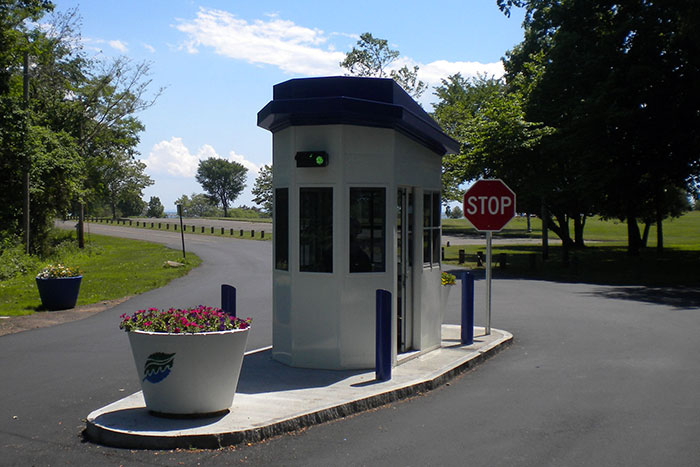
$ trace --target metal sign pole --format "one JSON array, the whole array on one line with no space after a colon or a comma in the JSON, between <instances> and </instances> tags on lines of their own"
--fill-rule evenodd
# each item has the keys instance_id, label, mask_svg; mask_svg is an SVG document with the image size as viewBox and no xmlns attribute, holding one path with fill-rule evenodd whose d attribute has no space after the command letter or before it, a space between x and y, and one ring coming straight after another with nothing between
<instances>
[{"instance_id":1,"label":"metal sign pole","mask_svg":"<svg viewBox=\"0 0 700 467\"><path fill-rule=\"evenodd\" d=\"M184 232L182 216L182 205L177 204L177 210L179 217L180 223L180 227L182 243L183 260L186 259L185 245Z\"/></svg>"},{"instance_id":2,"label":"metal sign pole","mask_svg":"<svg viewBox=\"0 0 700 467\"><path fill-rule=\"evenodd\" d=\"M492 267L492 232L488 231L486 234L487 245L486 258L486 311L485 332L486 336L491 334L491 301Z\"/></svg>"},{"instance_id":3,"label":"metal sign pole","mask_svg":"<svg viewBox=\"0 0 700 467\"><path fill-rule=\"evenodd\" d=\"M486 335L491 335L492 259L492 233L501 231L505 226L516 214L516 194L500 179L484 179L476 182L465 192L463 202L463 210L465 218L472 224L477 231L486 233L487 245L486 268L486 314L485 331Z\"/></svg>"}]
</instances>

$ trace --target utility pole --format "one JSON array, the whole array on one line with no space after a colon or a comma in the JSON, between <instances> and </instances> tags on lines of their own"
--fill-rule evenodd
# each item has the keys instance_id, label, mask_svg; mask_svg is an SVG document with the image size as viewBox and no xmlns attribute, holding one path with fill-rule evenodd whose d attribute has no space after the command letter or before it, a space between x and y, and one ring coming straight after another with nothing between
<instances>
[{"instance_id":1,"label":"utility pole","mask_svg":"<svg viewBox=\"0 0 700 467\"><path fill-rule=\"evenodd\" d=\"M23 218L26 253L30 254L30 176L31 162L25 141L24 146L26 159L25 163L24 184L24 203ZM25 121L29 120L28 116L29 106L29 52L25 50L23 58L23 99L25 114Z\"/></svg>"},{"instance_id":2,"label":"utility pole","mask_svg":"<svg viewBox=\"0 0 700 467\"><path fill-rule=\"evenodd\" d=\"M79 205L79 217L77 233L78 247L83 250L85 245L84 240L84 204L83 200L80 200ZM80 147L81 155L84 159L84 148L85 143L83 137L83 117L81 114L80 127Z\"/></svg>"}]
</instances>

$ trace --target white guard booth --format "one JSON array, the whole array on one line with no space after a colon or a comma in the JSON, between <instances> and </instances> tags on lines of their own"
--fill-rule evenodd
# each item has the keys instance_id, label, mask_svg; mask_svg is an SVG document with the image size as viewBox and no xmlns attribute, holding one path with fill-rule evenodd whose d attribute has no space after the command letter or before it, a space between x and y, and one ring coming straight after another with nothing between
<instances>
[{"instance_id":1,"label":"white guard booth","mask_svg":"<svg viewBox=\"0 0 700 467\"><path fill-rule=\"evenodd\" d=\"M273 358L290 366L325 369L367 369L375 366L375 290L382 289L392 292L392 362L402 352L431 350L441 344L440 271L441 158L445 153L459 151L458 143L444 134L432 118L391 79L348 77L293 79L274 86L273 99L258 114L258 125L273 133L274 240L273 303Z\"/></svg>"}]
</instances>

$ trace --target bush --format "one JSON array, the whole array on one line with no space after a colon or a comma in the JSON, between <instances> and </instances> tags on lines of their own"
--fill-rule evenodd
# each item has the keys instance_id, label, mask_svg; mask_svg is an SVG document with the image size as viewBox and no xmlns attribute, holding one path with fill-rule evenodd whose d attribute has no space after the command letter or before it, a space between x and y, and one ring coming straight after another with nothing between
<instances>
[{"instance_id":1,"label":"bush","mask_svg":"<svg viewBox=\"0 0 700 467\"><path fill-rule=\"evenodd\" d=\"M11 245L4 245L0 253L0 281L8 280L20 275L36 272L42 266L39 258L29 255L24 252L24 245L18 242Z\"/></svg>"},{"instance_id":2,"label":"bush","mask_svg":"<svg viewBox=\"0 0 700 467\"><path fill-rule=\"evenodd\" d=\"M261 213L256 210L244 206L242 207L232 208L228 210L228 217L234 218L249 219L257 219L261 217Z\"/></svg>"}]
</instances>

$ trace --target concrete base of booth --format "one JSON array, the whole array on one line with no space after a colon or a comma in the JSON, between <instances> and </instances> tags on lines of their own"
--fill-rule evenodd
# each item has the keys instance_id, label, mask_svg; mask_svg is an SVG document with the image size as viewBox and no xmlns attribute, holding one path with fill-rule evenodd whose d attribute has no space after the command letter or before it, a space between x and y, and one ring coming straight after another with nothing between
<instances>
[{"instance_id":1,"label":"concrete base of booth","mask_svg":"<svg viewBox=\"0 0 700 467\"><path fill-rule=\"evenodd\" d=\"M213 448L263 440L270 437L357 413L433 389L490 357L511 343L514 336L507 332L495 329L486 337L483 328L475 328L474 344L467 346L460 345L460 327L456 325L442 325L442 347L429 352L411 353L400 356L398 366L393 368L391 381L376 381L374 371L341 371L292 368L272 360L270 348L252 352L246 355L235 398L228 414L202 419L177 419L156 417L147 411L141 391L88 414L85 436L93 442L116 447L142 449Z\"/></svg>"}]
</instances>

